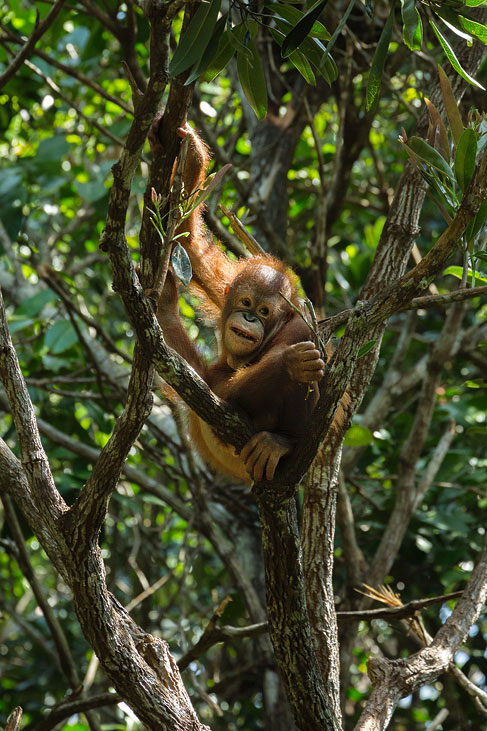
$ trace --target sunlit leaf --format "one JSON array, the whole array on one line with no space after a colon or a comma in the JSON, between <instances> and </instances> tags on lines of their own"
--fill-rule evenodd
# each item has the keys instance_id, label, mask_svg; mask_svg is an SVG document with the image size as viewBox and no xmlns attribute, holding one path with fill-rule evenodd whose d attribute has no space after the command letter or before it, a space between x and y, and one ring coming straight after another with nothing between
<instances>
[{"instance_id":1,"label":"sunlit leaf","mask_svg":"<svg viewBox=\"0 0 487 731\"><path fill-rule=\"evenodd\" d=\"M415 6L414 0L401 0L401 12L403 23L403 35L404 43L412 50L421 50L422 44L422 29L421 18L418 11Z\"/></svg>"},{"instance_id":2,"label":"sunlit leaf","mask_svg":"<svg viewBox=\"0 0 487 731\"><path fill-rule=\"evenodd\" d=\"M440 20L456 35L470 43L473 41L472 36L461 28L457 12L452 12L448 7L437 7L435 11Z\"/></svg>"},{"instance_id":3,"label":"sunlit leaf","mask_svg":"<svg viewBox=\"0 0 487 731\"><path fill-rule=\"evenodd\" d=\"M476 21L462 14L459 14L458 19L460 23L466 31L479 40L485 44L487 44L487 26Z\"/></svg>"},{"instance_id":4,"label":"sunlit leaf","mask_svg":"<svg viewBox=\"0 0 487 731\"><path fill-rule=\"evenodd\" d=\"M472 278L478 283L482 285L487 285L487 277L480 274L476 272L469 268L467 272L468 279L472 282ZM444 270L443 275L450 275L454 276L459 279L463 279L463 268L459 266L451 266Z\"/></svg>"},{"instance_id":5,"label":"sunlit leaf","mask_svg":"<svg viewBox=\"0 0 487 731\"><path fill-rule=\"evenodd\" d=\"M480 378L476 379L471 379L465 382L464 383L463 385L468 388L475 388L473 389L484 388L487 384L487 383L484 378Z\"/></svg>"},{"instance_id":6,"label":"sunlit leaf","mask_svg":"<svg viewBox=\"0 0 487 731\"><path fill-rule=\"evenodd\" d=\"M483 90L485 90L483 86L467 73L463 68L457 58L451 46L447 40L438 29L432 19L428 19L450 63L460 76L469 83Z\"/></svg>"},{"instance_id":7,"label":"sunlit leaf","mask_svg":"<svg viewBox=\"0 0 487 731\"><path fill-rule=\"evenodd\" d=\"M346 433L344 441L344 446L351 447L369 446L373 441L373 433L367 428L360 425L353 425Z\"/></svg>"}]
</instances>

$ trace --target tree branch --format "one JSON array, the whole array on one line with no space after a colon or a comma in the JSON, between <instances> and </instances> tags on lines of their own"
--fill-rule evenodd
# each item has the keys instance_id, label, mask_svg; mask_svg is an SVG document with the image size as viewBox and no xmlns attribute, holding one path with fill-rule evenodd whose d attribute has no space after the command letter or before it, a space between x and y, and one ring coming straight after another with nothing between
<instances>
[{"instance_id":1,"label":"tree branch","mask_svg":"<svg viewBox=\"0 0 487 731\"><path fill-rule=\"evenodd\" d=\"M35 418L35 413L10 335L8 328L2 294L0 289L0 374L10 406L18 437L22 466L29 485L29 497L51 530L56 530L56 523L67 510L67 506L57 491L46 455L41 442Z\"/></svg>"},{"instance_id":2,"label":"tree branch","mask_svg":"<svg viewBox=\"0 0 487 731\"><path fill-rule=\"evenodd\" d=\"M36 26L20 51L10 64L6 70L0 77L0 90L12 78L25 61L34 51L35 46L37 42L53 23L65 4L67 0L57 0L48 13L45 19L39 22L39 15L37 15Z\"/></svg>"},{"instance_id":3,"label":"tree branch","mask_svg":"<svg viewBox=\"0 0 487 731\"><path fill-rule=\"evenodd\" d=\"M447 670L456 652L464 640L470 628L477 618L487 595L487 552L483 553L477 564L462 596L452 613L438 632L432 643L406 659L392 660L373 658L368 661L368 670L374 689L356 726L354 731L376 731L387 728L390 720L400 698L410 694L426 683L434 681L439 675Z\"/></svg>"}]
</instances>

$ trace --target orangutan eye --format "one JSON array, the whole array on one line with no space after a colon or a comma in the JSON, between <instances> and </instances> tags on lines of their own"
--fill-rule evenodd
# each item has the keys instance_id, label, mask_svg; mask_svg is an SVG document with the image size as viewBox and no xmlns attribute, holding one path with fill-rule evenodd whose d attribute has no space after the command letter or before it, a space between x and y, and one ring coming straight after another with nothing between
<instances>
[{"instance_id":1,"label":"orangutan eye","mask_svg":"<svg viewBox=\"0 0 487 731\"><path fill-rule=\"evenodd\" d=\"M267 317L269 314L269 308L266 306L262 306L259 311L262 316Z\"/></svg>"},{"instance_id":2,"label":"orangutan eye","mask_svg":"<svg viewBox=\"0 0 487 731\"><path fill-rule=\"evenodd\" d=\"M249 307L251 306L251 302L250 298L246 297L243 297L241 301L243 306L245 307Z\"/></svg>"}]
</instances>

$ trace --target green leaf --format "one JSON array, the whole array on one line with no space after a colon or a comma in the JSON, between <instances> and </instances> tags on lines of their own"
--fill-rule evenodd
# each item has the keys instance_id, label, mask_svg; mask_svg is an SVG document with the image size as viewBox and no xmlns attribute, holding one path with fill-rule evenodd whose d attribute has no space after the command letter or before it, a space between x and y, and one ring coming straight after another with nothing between
<instances>
[{"instance_id":1,"label":"green leaf","mask_svg":"<svg viewBox=\"0 0 487 731\"><path fill-rule=\"evenodd\" d=\"M36 321L34 318L26 318L23 316L13 315L8 322L8 328L12 336L15 333L33 325Z\"/></svg>"},{"instance_id":2,"label":"green leaf","mask_svg":"<svg viewBox=\"0 0 487 731\"><path fill-rule=\"evenodd\" d=\"M359 359L372 350L375 345L377 341L378 340L372 340L368 342L365 345L360 348L357 354L357 360Z\"/></svg>"},{"instance_id":3,"label":"green leaf","mask_svg":"<svg viewBox=\"0 0 487 731\"><path fill-rule=\"evenodd\" d=\"M459 141L455 154L454 168L457 181L462 191L466 189L474 173L476 164L477 144L477 136L473 129L467 127L464 131Z\"/></svg>"},{"instance_id":4,"label":"green leaf","mask_svg":"<svg viewBox=\"0 0 487 731\"><path fill-rule=\"evenodd\" d=\"M327 82L331 85L338 77L338 69L336 64L333 58L329 53L328 49L324 49L326 54L324 58L320 63L319 70ZM312 39L307 39L303 45L303 50L306 51L308 42L322 45L320 41Z\"/></svg>"},{"instance_id":5,"label":"green leaf","mask_svg":"<svg viewBox=\"0 0 487 731\"><path fill-rule=\"evenodd\" d=\"M394 15L394 4L381 34L372 62L367 83L366 96L366 102L367 110L371 110L376 103L378 103L381 80L392 34Z\"/></svg>"},{"instance_id":6,"label":"green leaf","mask_svg":"<svg viewBox=\"0 0 487 731\"><path fill-rule=\"evenodd\" d=\"M473 379L466 381L465 381L463 385L468 388L475 388L473 389L483 388L487 386L487 382L483 378L479 378L477 379Z\"/></svg>"},{"instance_id":7,"label":"green leaf","mask_svg":"<svg viewBox=\"0 0 487 731\"><path fill-rule=\"evenodd\" d=\"M477 427L471 427L467 428L466 433L467 434L474 434L487 435L487 427L475 426Z\"/></svg>"},{"instance_id":8,"label":"green leaf","mask_svg":"<svg viewBox=\"0 0 487 731\"><path fill-rule=\"evenodd\" d=\"M451 266L444 270L443 275L450 275L454 276L459 279L462 279L463 275L463 268L459 266ZM487 277L473 271L469 268L467 273L470 280L474 279L474 281L478 283L483 285L487 284Z\"/></svg>"},{"instance_id":9,"label":"green leaf","mask_svg":"<svg viewBox=\"0 0 487 731\"><path fill-rule=\"evenodd\" d=\"M205 73L205 79L208 81L212 81L227 65L233 56L235 51L230 42L229 37L226 31L219 40L217 51L210 63Z\"/></svg>"},{"instance_id":10,"label":"green leaf","mask_svg":"<svg viewBox=\"0 0 487 731\"><path fill-rule=\"evenodd\" d=\"M421 50L422 44L422 27L421 18L417 9L416 9L414 0L401 0L401 12L403 23L403 40L410 50Z\"/></svg>"},{"instance_id":11,"label":"green leaf","mask_svg":"<svg viewBox=\"0 0 487 731\"><path fill-rule=\"evenodd\" d=\"M47 329L44 338L44 342L51 354L58 354L68 349L78 341L78 336L70 320L62 320L55 323Z\"/></svg>"},{"instance_id":12,"label":"green leaf","mask_svg":"<svg viewBox=\"0 0 487 731\"><path fill-rule=\"evenodd\" d=\"M250 39L247 46L252 55L250 60L244 53L237 52L237 68L238 76L247 100L253 109L259 121L264 118L267 112L267 95L266 84L264 74L254 41Z\"/></svg>"},{"instance_id":13,"label":"green leaf","mask_svg":"<svg viewBox=\"0 0 487 731\"><path fill-rule=\"evenodd\" d=\"M351 0L346 10L326 47L325 55L320 65L320 71L327 65L327 61L337 39L346 23L355 3L355 0Z\"/></svg>"},{"instance_id":14,"label":"green leaf","mask_svg":"<svg viewBox=\"0 0 487 731\"><path fill-rule=\"evenodd\" d=\"M467 241L474 240L477 235L486 221L487 213L487 200L484 199L481 204L479 209L475 217L469 224L467 227L465 234Z\"/></svg>"},{"instance_id":15,"label":"green leaf","mask_svg":"<svg viewBox=\"0 0 487 731\"><path fill-rule=\"evenodd\" d=\"M368 428L358 425L353 425L346 433L344 441L344 446L351 447L361 447L370 445L373 441L373 434Z\"/></svg>"},{"instance_id":16,"label":"green leaf","mask_svg":"<svg viewBox=\"0 0 487 731\"><path fill-rule=\"evenodd\" d=\"M464 0L464 4L469 7L473 7L486 6L487 4L487 0Z\"/></svg>"},{"instance_id":17,"label":"green leaf","mask_svg":"<svg viewBox=\"0 0 487 731\"><path fill-rule=\"evenodd\" d=\"M50 289L45 289L41 291L23 301L18 308L16 314L21 315L27 315L31 317L39 316L46 305L57 303L59 299L58 295Z\"/></svg>"},{"instance_id":18,"label":"green leaf","mask_svg":"<svg viewBox=\"0 0 487 731\"><path fill-rule=\"evenodd\" d=\"M473 36L485 44L487 44L487 25L481 24L467 16L460 13L458 16L458 20L464 29Z\"/></svg>"},{"instance_id":19,"label":"green leaf","mask_svg":"<svg viewBox=\"0 0 487 731\"><path fill-rule=\"evenodd\" d=\"M316 85L316 79L310 64L305 55L301 51L297 50L288 55L288 59L295 67L303 77L308 84L312 85Z\"/></svg>"},{"instance_id":20,"label":"green leaf","mask_svg":"<svg viewBox=\"0 0 487 731\"><path fill-rule=\"evenodd\" d=\"M449 124L455 144L457 146L464 129L463 124L455 97L449 80L445 72L440 65L438 69L443 100L444 102Z\"/></svg>"},{"instance_id":21,"label":"green leaf","mask_svg":"<svg viewBox=\"0 0 487 731\"><path fill-rule=\"evenodd\" d=\"M208 177L194 195L190 199L190 208L185 213L181 220L187 219L199 205L201 205L211 194L221 181L226 173L232 166L232 164L227 163L219 170Z\"/></svg>"},{"instance_id":22,"label":"green leaf","mask_svg":"<svg viewBox=\"0 0 487 731\"><path fill-rule=\"evenodd\" d=\"M271 3L269 6L276 15L289 22L291 26L296 26L305 15L303 12L292 6ZM307 36L318 38L322 40L328 41L331 37L329 32L321 22L315 20Z\"/></svg>"},{"instance_id":23,"label":"green leaf","mask_svg":"<svg viewBox=\"0 0 487 731\"><path fill-rule=\"evenodd\" d=\"M281 52L282 57L287 57L297 48L308 35L312 29L315 22L329 0L317 0L299 21L286 37L283 42Z\"/></svg>"},{"instance_id":24,"label":"green leaf","mask_svg":"<svg viewBox=\"0 0 487 731\"><path fill-rule=\"evenodd\" d=\"M428 141L436 149L436 143L437 141L439 151L445 160L449 163L450 161L450 149L447 131L439 112L429 99L425 98L425 103L426 103L430 119L430 129L428 135ZM432 136L432 140L429 139L431 130Z\"/></svg>"},{"instance_id":25,"label":"green leaf","mask_svg":"<svg viewBox=\"0 0 487 731\"><path fill-rule=\"evenodd\" d=\"M22 185L23 175L22 171L16 168L9 168L3 167L1 176L0 177L0 198L10 199L13 197L18 197L18 192Z\"/></svg>"},{"instance_id":26,"label":"green leaf","mask_svg":"<svg viewBox=\"0 0 487 731\"><path fill-rule=\"evenodd\" d=\"M59 165L60 158L67 154L70 149L70 146L63 135L57 135L41 141L36 151L35 162L43 164L53 162Z\"/></svg>"},{"instance_id":27,"label":"green leaf","mask_svg":"<svg viewBox=\"0 0 487 731\"><path fill-rule=\"evenodd\" d=\"M317 70L330 85L338 76L338 70L334 60L320 40L309 36L300 45L299 52L304 54L305 58L314 65ZM286 34L290 26L289 22L276 17L276 23L280 30L270 29L277 43L281 45Z\"/></svg>"},{"instance_id":28,"label":"green leaf","mask_svg":"<svg viewBox=\"0 0 487 731\"><path fill-rule=\"evenodd\" d=\"M438 16L447 27L454 33L461 38L471 43L473 39L471 35L464 32L459 23L458 14L447 7L438 7L434 9Z\"/></svg>"},{"instance_id":29,"label":"green leaf","mask_svg":"<svg viewBox=\"0 0 487 731\"><path fill-rule=\"evenodd\" d=\"M189 85L203 74L208 68L219 51L219 44L220 40L223 35L228 16L228 13L220 18L216 24L209 42L199 62L193 66L191 73L185 82L185 85Z\"/></svg>"},{"instance_id":30,"label":"green leaf","mask_svg":"<svg viewBox=\"0 0 487 731\"><path fill-rule=\"evenodd\" d=\"M233 48L239 53L247 57L251 62L252 58L252 53L247 41L247 37L250 38L250 34L245 24L243 22L236 26L227 28L227 36Z\"/></svg>"},{"instance_id":31,"label":"green leaf","mask_svg":"<svg viewBox=\"0 0 487 731\"><path fill-rule=\"evenodd\" d=\"M403 144L413 152L413 154L423 162L431 166L443 174L447 175L452 180L454 180L454 176L451 168L438 151L433 148L424 140L418 137L411 137Z\"/></svg>"},{"instance_id":32,"label":"green leaf","mask_svg":"<svg viewBox=\"0 0 487 731\"><path fill-rule=\"evenodd\" d=\"M211 3L202 3L196 11L179 43L177 48L169 65L169 71L172 76L176 76L193 66L199 63L208 45L211 38L220 8L221 0L211 0Z\"/></svg>"},{"instance_id":33,"label":"green leaf","mask_svg":"<svg viewBox=\"0 0 487 731\"><path fill-rule=\"evenodd\" d=\"M190 283L192 276L192 267L191 262L187 253L183 246L179 243L177 243L173 250L171 257L171 262L173 270L177 277L186 285Z\"/></svg>"},{"instance_id":34,"label":"green leaf","mask_svg":"<svg viewBox=\"0 0 487 731\"><path fill-rule=\"evenodd\" d=\"M457 58L450 44L438 29L432 19L428 19L450 63L460 76L469 83L483 90L485 90L483 86L467 73L463 68Z\"/></svg>"}]
</instances>

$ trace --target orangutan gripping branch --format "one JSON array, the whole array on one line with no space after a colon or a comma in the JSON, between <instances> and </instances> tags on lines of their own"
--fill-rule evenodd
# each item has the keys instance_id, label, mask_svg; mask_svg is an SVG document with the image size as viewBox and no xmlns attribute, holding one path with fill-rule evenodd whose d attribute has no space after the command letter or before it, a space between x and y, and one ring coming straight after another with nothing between
<instances>
[{"instance_id":1,"label":"orangutan gripping branch","mask_svg":"<svg viewBox=\"0 0 487 731\"><path fill-rule=\"evenodd\" d=\"M318 350L310 339L310 330L298 313L281 296L280 292L299 309L300 304L293 275L282 262L270 256L261 255L232 262L210 238L202 223L202 212L200 206L181 227L189 235L180 239L190 258L193 271L192 285L202 299L204 309L219 319L220 356L215 364L207 366L186 333L179 317L177 285L174 274L170 271L158 303L157 315L168 344L184 357L206 382L216 395L247 413L256 432L238 455L233 446L223 442L201 418L190 411L191 434L195 445L204 459L216 470L241 480L271 480L280 459L289 455L297 441L305 434L308 421L319 397L317 382L323 377L324 363ZM179 133L182 138L190 136L184 179L185 191L191 191L203 180L209 158L207 147L187 124ZM154 122L150 136L153 151L156 156L161 147L157 137L160 116Z\"/></svg>"}]
</instances>

